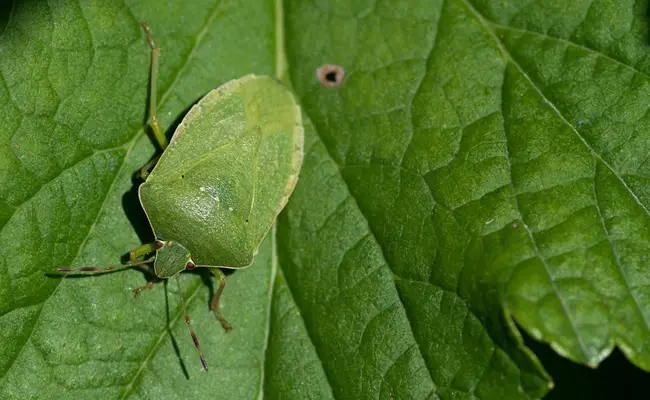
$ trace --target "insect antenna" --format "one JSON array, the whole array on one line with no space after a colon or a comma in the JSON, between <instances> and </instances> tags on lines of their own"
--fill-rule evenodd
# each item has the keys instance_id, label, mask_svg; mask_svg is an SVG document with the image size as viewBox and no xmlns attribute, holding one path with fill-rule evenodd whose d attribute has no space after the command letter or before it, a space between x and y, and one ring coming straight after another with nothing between
<instances>
[{"instance_id":1,"label":"insect antenna","mask_svg":"<svg viewBox=\"0 0 650 400\"><path fill-rule=\"evenodd\" d=\"M113 271L130 268L135 266L139 266L153 262L156 257L152 257L142 261L132 262L121 264L116 266L100 267L89 267L67 268L57 268L56 272L63 273L83 273L106 272Z\"/></svg>"},{"instance_id":2,"label":"insect antenna","mask_svg":"<svg viewBox=\"0 0 650 400\"><path fill-rule=\"evenodd\" d=\"M197 337L191 325L189 316L182 293L182 290L180 282L179 274L176 274L176 278L178 286L179 293L181 300L181 304L184 312L185 320L187 324L195 346L197 350L202 364L205 370L208 371L208 367L203 354L200 348L199 342Z\"/></svg>"}]
</instances>

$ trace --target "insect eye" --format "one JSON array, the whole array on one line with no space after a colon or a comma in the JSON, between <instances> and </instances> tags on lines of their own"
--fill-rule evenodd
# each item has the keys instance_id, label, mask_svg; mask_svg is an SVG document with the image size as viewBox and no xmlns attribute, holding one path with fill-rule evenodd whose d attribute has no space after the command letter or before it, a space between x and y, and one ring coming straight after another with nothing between
<instances>
[{"instance_id":1,"label":"insect eye","mask_svg":"<svg viewBox=\"0 0 650 400\"><path fill-rule=\"evenodd\" d=\"M187 270L192 270L196 268L196 264L191 260L189 260L186 264L186 266L185 266Z\"/></svg>"},{"instance_id":2,"label":"insect eye","mask_svg":"<svg viewBox=\"0 0 650 400\"><path fill-rule=\"evenodd\" d=\"M156 240L154 243L155 250L157 251L161 249L165 246L165 242L160 240Z\"/></svg>"}]
</instances>

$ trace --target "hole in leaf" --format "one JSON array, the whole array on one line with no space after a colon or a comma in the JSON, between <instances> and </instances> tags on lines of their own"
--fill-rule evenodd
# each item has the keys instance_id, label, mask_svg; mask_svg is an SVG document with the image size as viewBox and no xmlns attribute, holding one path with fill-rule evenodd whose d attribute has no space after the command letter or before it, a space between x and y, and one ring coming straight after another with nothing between
<instances>
[{"instance_id":1,"label":"hole in leaf","mask_svg":"<svg viewBox=\"0 0 650 400\"><path fill-rule=\"evenodd\" d=\"M340 86L343 82L345 75L345 71L342 67L338 65L328 64L324 64L317 69L317 76L321 84L327 87L336 87Z\"/></svg>"}]
</instances>

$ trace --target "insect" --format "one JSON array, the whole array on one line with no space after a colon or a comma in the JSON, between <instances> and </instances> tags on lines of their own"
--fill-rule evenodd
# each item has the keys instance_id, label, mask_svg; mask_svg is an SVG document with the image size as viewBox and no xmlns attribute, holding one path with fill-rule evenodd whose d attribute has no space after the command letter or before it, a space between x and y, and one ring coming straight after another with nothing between
<instances>
[{"instance_id":1,"label":"insect","mask_svg":"<svg viewBox=\"0 0 650 400\"><path fill-rule=\"evenodd\" d=\"M156 141L164 152L143 167L140 174L144 181L139 188L139 197L156 238L154 242L141 245L130 251L130 263L106 267L58 268L59 273L103 272L134 267L141 268L155 278L165 279L175 276L179 285L179 292L186 322L204 369L208 369L196 335L192 328L180 287L179 272L202 267L209 269L221 283L209 306L226 331L233 329L219 310L219 299L227 282L221 268L237 269L249 266L253 261L259 246L287 201L297 181L303 158L303 131L300 109L290 91L270 77L250 75L229 82L210 92L191 108L168 142L161 124L156 115L156 83L160 52L149 26L141 24L152 49L149 122ZM134 291L135 296L154 285L150 280L146 285Z\"/></svg>"}]
</instances>

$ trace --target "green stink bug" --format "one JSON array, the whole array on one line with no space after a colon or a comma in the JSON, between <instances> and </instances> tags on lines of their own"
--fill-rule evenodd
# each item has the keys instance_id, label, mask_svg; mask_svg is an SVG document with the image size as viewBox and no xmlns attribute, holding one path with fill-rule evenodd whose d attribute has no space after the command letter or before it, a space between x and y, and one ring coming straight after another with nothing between
<instances>
[{"instance_id":1,"label":"green stink bug","mask_svg":"<svg viewBox=\"0 0 650 400\"><path fill-rule=\"evenodd\" d=\"M143 24L147 39L152 48L151 67L150 124L157 142L164 152L142 168L141 175L145 181L139 186L139 197L156 239L153 243L143 244L130 251L131 262L113 267L58 268L61 273L102 272L137 266L161 280L178 275L182 270L207 267L220 280L220 285L209 305L225 329L230 330L231 326L219 311L218 302L225 286L225 276L220 268L238 269L249 266L253 261L259 246L287 201L296 183L303 157L303 131L300 110L289 90L270 77L250 75L229 82L210 92L190 109L168 143L156 113L156 81L160 52L148 26ZM203 366L207 371L207 366L189 319L181 292L181 302L189 329ZM134 291L136 295L153 285L149 283Z\"/></svg>"}]
</instances>

